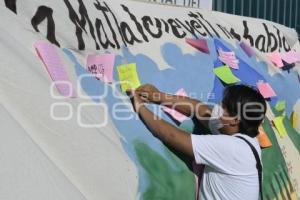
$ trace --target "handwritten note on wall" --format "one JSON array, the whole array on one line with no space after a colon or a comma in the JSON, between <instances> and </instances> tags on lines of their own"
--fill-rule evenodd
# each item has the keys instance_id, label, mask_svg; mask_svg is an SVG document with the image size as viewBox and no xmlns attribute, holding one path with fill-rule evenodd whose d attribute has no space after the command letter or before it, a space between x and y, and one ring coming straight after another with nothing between
<instances>
[{"instance_id":1,"label":"handwritten note on wall","mask_svg":"<svg viewBox=\"0 0 300 200\"><path fill-rule=\"evenodd\" d=\"M113 82L113 70L115 59L115 55L113 54L103 54L99 55L88 55L87 60L87 68L91 73L95 75L95 77L99 80L101 80L107 83L109 83Z\"/></svg>"}]
</instances>

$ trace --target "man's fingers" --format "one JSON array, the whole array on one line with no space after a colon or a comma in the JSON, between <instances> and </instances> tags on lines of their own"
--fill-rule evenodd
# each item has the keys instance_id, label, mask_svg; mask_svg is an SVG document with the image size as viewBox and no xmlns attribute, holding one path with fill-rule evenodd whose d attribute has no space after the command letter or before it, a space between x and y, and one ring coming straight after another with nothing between
<instances>
[{"instance_id":1,"label":"man's fingers","mask_svg":"<svg viewBox=\"0 0 300 200\"><path fill-rule=\"evenodd\" d=\"M126 90L126 94L130 97L133 97L134 93L135 93L134 90L130 89L128 90Z\"/></svg>"},{"instance_id":2,"label":"man's fingers","mask_svg":"<svg viewBox=\"0 0 300 200\"><path fill-rule=\"evenodd\" d=\"M149 97L149 93L144 92L140 92L139 95L143 97L148 98Z\"/></svg>"},{"instance_id":3,"label":"man's fingers","mask_svg":"<svg viewBox=\"0 0 300 200\"><path fill-rule=\"evenodd\" d=\"M142 90L146 88L147 88L147 84L143 84L145 85L141 85L137 88L135 89L138 90Z\"/></svg>"},{"instance_id":4,"label":"man's fingers","mask_svg":"<svg viewBox=\"0 0 300 200\"><path fill-rule=\"evenodd\" d=\"M126 93L128 96L131 95L131 90L126 90Z\"/></svg>"},{"instance_id":5,"label":"man's fingers","mask_svg":"<svg viewBox=\"0 0 300 200\"><path fill-rule=\"evenodd\" d=\"M135 92L136 94L140 94L144 91L142 91L138 89L136 89Z\"/></svg>"},{"instance_id":6,"label":"man's fingers","mask_svg":"<svg viewBox=\"0 0 300 200\"><path fill-rule=\"evenodd\" d=\"M148 92L147 91L144 87L140 86L140 87L136 89L136 92L140 93L144 92Z\"/></svg>"},{"instance_id":7,"label":"man's fingers","mask_svg":"<svg viewBox=\"0 0 300 200\"><path fill-rule=\"evenodd\" d=\"M139 97L142 99L140 100L144 100L143 101L148 103L149 102L148 98L147 98L143 96Z\"/></svg>"},{"instance_id":8,"label":"man's fingers","mask_svg":"<svg viewBox=\"0 0 300 200\"><path fill-rule=\"evenodd\" d=\"M149 93L144 91L139 90L135 90L135 93L140 96L147 97L149 96Z\"/></svg>"}]
</instances>

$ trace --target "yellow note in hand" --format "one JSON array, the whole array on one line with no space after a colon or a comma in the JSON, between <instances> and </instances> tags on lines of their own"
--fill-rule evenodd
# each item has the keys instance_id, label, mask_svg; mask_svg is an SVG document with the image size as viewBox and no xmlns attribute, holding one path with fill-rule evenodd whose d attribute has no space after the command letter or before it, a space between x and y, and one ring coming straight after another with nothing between
<instances>
[{"instance_id":1,"label":"yellow note in hand","mask_svg":"<svg viewBox=\"0 0 300 200\"><path fill-rule=\"evenodd\" d=\"M130 63L132 64L127 64L118 66L117 69L122 92L125 92L130 89L135 89L139 87L141 85L140 82L136 68L136 64L134 63Z\"/></svg>"}]
</instances>

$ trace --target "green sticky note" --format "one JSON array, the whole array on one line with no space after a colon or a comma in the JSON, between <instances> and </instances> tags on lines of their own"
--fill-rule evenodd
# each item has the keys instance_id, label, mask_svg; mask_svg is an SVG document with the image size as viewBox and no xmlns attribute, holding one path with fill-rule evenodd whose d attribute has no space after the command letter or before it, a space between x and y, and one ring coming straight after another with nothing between
<instances>
[{"instance_id":1,"label":"green sticky note","mask_svg":"<svg viewBox=\"0 0 300 200\"><path fill-rule=\"evenodd\" d=\"M234 75L229 67L230 66L225 65L220 67L214 68L214 70L213 71L217 77L223 81L224 83L228 84L232 84L236 83L240 81L240 79L239 79Z\"/></svg>"},{"instance_id":2,"label":"green sticky note","mask_svg":"<svg viewBox=\"0 0 300 200\"><path fill-rule=\"evenodd\" d=\"M117 69L120 83L122 92L125 92L130 89L135 89L139 87L141 85L140 82L136 68L136 64L134 63L130 63L132 64L128 64L117 66Z\"/></svg>"},{"instance_id":3,"label":"green sticky note","mask_svg":"<svg viewBox=\"0 0 300 200\"><path fill-rule=\"evenodd\" d=\"M284 116L280 116L273 119L274 126L276 127L276 128L280 136L282 137L288 134L287 133L287 132L284 126L283 120L284 118Z\"/></svg>"},{"instance_id":4,"label":"green sticky note","mask_svg":"<svg viewBox=\"0 0 300 200\"><path fill-rule=\"evenodd\" d=\"M287 101L282 100L280 101L278 101L275 107L275 108L277 111L281 111L285 110L286 102Z\"/></svg>"}]
</instances>

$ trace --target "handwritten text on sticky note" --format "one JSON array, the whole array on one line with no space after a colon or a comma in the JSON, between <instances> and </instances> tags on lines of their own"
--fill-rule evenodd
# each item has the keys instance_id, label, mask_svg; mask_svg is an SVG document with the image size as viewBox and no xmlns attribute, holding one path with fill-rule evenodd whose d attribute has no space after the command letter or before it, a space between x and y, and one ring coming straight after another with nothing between
<instances>
[{"instance_id":1,"label":"handwritten text on sticky note","mask_svg":"<svg viewBox=\"0 0 300 200\"><path fill-rule=\"evenodd\" d=\"M87 68L91 73L95 75L95 77L99 80L101 80L107 83L109 83L113 82L113 68L115 59L115 55L111 54L104 54L100 55L88 55L87 60Z\"/></svg>"}]
</instances>

